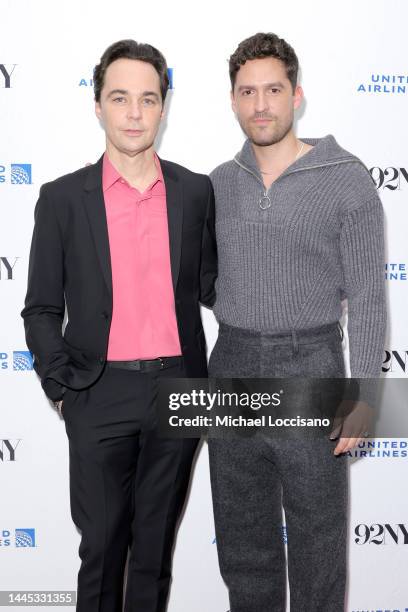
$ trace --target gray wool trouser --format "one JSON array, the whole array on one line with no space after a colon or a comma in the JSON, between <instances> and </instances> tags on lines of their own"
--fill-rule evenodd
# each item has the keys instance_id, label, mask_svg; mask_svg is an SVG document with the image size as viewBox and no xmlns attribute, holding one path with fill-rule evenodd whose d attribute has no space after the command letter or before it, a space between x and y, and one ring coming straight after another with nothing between
<instances>
[{"instance_id":1,"label":"gray wool trouser","mask_svg":"<svg viewBox=\"0 0 408 612\"><path fill-rule=\"evenodd\" d=\"M218 554L221 573L229 590L231 612L286 612L286 565L284 543L282 535L282 505L285 511L287 539L287 554L291 612L343 612L346 586L346 560L348 493L348 465L346 456L333 456L336 443L323 436L314 439L271 437L259 433L251 437L238 437L231 439L209 438L210 469ZM335 324L307 331L288 334L267 335L235 328L221 324L218 340L210 358L210 376L220 378L274 378L294 377L335 378L344 377L344 367L339 326Z\"/></svg>"}]
</instances>

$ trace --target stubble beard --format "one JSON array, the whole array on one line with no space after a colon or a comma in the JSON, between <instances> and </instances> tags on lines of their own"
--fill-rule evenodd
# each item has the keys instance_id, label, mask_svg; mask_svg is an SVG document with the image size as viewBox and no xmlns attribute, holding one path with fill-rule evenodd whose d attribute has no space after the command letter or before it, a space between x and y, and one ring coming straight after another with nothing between
<instances>
[{"instance_id":1,"label":"stubble beard","mask_svg":"<svg viewBox=\"0 0 408 612\"><path fill-rule=\"evenodd\" d=\"M287 123L283 124L277 120L275 123L275 128L270 132L267 128L260 131L247 126L240 121L239 122L243 131L252 144L262 147L270 146L278 143L282 141L292 129L293 125L293 119Z\"/></svg>"}]
</instances>

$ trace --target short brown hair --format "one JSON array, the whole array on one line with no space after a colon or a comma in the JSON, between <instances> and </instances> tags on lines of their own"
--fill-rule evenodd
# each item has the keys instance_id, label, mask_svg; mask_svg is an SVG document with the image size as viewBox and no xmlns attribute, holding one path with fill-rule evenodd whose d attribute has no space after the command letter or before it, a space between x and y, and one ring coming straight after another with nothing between
<instances>
[{"instance_id":1,"label":"short brown hair","mask_svg":"<svg viewBox=\"0 0 408 612\"><path fill-rule=\"evenodd\" d=\"M107 68L110 64L119 59L132 59L146 62L151 64L156 70L160 79L160 86L162 101L164 102L169 86L169 80L166 61L161 52L151 45L143 43L139 43L131 39L115 42L106 49L101 58L99 64L95 66L93 73L93 82L95 101L100 102L101 93L104 83L104 79Z\"/></svg>"},{"instance_id":2,"label":"short brown hair","mask_svg":"<svg viewBox=\"0 0 408 612\"><path fill-rule=\"evenodd\" d=\"M298 59L294 50L285 40L272 33L258 33L241 42L229 59L229 72L231 81L232 91L234 88L237 74L241 66L245 64L248 60L260 59L270 57L278 59L284 63L288 79L291 83L293 90L296 88L299 65Z\"/></svg>"}]
</instances>

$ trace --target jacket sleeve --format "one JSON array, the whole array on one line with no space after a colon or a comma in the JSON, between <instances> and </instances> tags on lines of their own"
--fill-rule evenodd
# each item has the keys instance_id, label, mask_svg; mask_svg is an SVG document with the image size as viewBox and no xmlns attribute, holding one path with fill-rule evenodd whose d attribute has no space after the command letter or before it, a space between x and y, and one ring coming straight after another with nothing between
<instances>
[{"instance_id":1,"label":"jacket sleeve","mask_svg":"<svg viewBox=\"0 0 408 612\"><path fill-rule=\"evenodd\" d=\"M27 347L33 353L34 361L34 368L41 380L42 387L49 398L55 401L61 399L65 388L52 378L53 373L69 361L69 357L65 351L62 335L62 328L65 310L64 289L64 268L62 239L61 232L52 203L46 196L47 188L43 186L34 212L35 222L30 253L28 276L28 285L24 308L21 313L24 320Z\"/></svg>"},{"instance_id":2,"label":"jacket sleeve","mask_svg":"<svg viewBox=\"0 0 408 612\"><path fill-rule=\"evenodd\" d=\"M206 211L206 216L203 230L201 250L200 283L200 301L204 306L211 307L214 305L216 299L215 288L215 281L217 277L217 254L215 232L215 201L213 188L210 180L207 176L208 193Z\"/></svg>"},{"instance_id":3,"label":"jacket sleeve","mask_svg":"<svg viewBox=\"0 0 408 612\"><path fill-rule=\"evenodd\" d=\"M375 378L380 376L386 329L386 306L384 266L385 262L384 245L384 228L382 204L376 193L370 199L345 215L343 220L340 238L340 244L346 295L348 300L348 324L351 376L355 378Z\"/></svg>"}]
</instances>

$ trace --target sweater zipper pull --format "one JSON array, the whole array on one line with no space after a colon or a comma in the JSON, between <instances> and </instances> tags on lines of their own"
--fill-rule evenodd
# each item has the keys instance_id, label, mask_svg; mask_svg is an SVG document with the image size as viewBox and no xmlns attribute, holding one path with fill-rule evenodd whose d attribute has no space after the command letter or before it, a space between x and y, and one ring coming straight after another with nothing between
<instances>
[{"instance_id":1,"label":"sweater zipper pull","mask_svg":"<svg viewBox=\"0 0 408 612\"><path fill-rule=\"evenodd\" d=\"M263 196L260 198L259 202L259 206L262 210L266 210L270 208L272 204L269 196L268 195L267 191L265 188Z\"/></svg>"}]
</instances>

